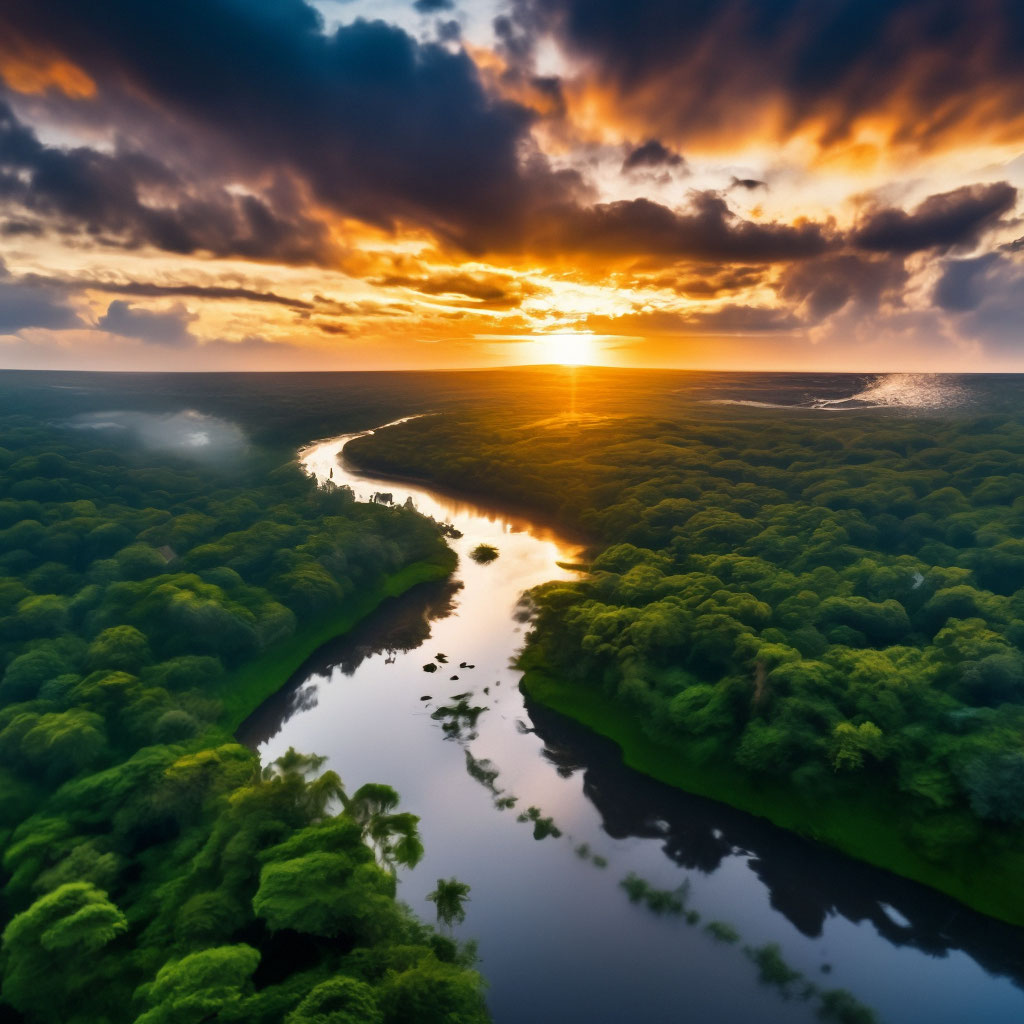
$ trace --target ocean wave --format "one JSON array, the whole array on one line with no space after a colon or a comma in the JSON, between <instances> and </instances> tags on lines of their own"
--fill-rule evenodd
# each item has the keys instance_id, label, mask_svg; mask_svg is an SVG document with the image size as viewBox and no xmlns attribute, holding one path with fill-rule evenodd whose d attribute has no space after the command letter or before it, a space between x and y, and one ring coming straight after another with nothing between
<instances>
[{"instance_id":1,"label":"ocean wave","mask_svg":"<svg viewBox=\"0 0 1024 1024\"><path fill-rule=\"evenodd\" d=\"M811 408L826 410L886 408L931 409L949 408L961 405L966 401L966 393L962 385L944 375L917 373L892 373L879 376L873 380L862 390L845 398L825 399L812 399L809 404Z\"/></svg>"},{"instance_id":2,"label":"ocean wave","mask_svg":"<svg viewBox=\"0 0 1024 1024\"><path fill-rule=\"evenodd\" d=\"M740 399L733 399L723 398L721 399L710 399L702 400L702 404L754 407L757 408L786 409L801 408L799 404L774 403L761 401Z\"/></svg>"},{"instance_id":3,"label":"ocean wave","mask_svg":"<svg viewBox=\"0 0 1024 1024\"><path fill-rule=\"evenodd\" d=\"M859 389L845 396L833 397L819 397L790 385L784 389L792 396L792 401L769 400L735 397L722 397L701 400L701 404L758 408L835 412L878 409L932 410L956 408L968 404L971 396L961 378L948 375L920 373L888 373L868 378L859 377ZM821 385L835 396L838 390L833 380ZM774 397L784 397L779 393Z\"/></svg>"}]
</instances>

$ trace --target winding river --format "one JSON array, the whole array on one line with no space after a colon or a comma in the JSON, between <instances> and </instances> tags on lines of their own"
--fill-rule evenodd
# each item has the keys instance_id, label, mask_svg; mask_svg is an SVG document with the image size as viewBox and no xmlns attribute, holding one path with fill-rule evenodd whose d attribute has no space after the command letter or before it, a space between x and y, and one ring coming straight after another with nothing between
<instances>
[{"instance_id":1,"label":"winding river","mask_svg":"<svg viewBox=\"0 0 1024 1024\"><path fill-rule=\"evenodd\" d=\"M359 473L339 454L353 433L319 442L300 451L300 461L318 480L352 487L361 501L380 491L456 528L459 568L450 583L426 584L388 602L347 636L328 644L243 725L238 738L273 759L290 747L325 754L351 791L366 781L385 781L401 792L402 808L419 814L427 854L416 870L400 872L399 895L428 920L434 907L424 899L439 877L455 876L472 886L466 919L455 935L476 939L496 1024L715 1022L721 1024L815 1021L821 1002L801 997L801 983L767 984L744 948L777 944L786 962L820 989L846 989L888 1024L1017 1024L1024 1019L1024 932L982 917L938 894L791 835L758 818L666 787L623 766L614 745L523 697L512 661L527 629L521 595L534 584L575 575L557 563L572 562L579 546L542 524L417 485ZM656 913L630 901L619 882L632 872L660 890L674 890L689 913ZM516 820L533 806L563 834L537 839L534 822ZM468 554L480 542L496 546L498 560L479 566ZM705 928L712 921L726 922L741 938L719 941Z\"/></svg>"}]
</instances>

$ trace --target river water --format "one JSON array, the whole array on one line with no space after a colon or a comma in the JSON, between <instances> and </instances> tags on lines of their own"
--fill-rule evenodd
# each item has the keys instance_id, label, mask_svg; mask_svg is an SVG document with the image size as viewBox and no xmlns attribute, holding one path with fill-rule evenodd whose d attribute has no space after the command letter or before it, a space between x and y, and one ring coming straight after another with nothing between
<instances>
[{"instance_id":1,"label":"river water","mask_svg":"<svg viewBox=\"0 0 1024 1024\"><path fill-rule=\"evenodd\" d=\"M476 939L496 1024L715 1022L721 1024L815 1021L822 1004L818 997L801 998L801 981L784 988L764 982L745 948L776 943L787 963L820 989L844 988L889 1024L1017 1024L1024 1019L1024 932L980 916L938 894L782 831L761 819L662 785L623 766L616 746L523 697L512 661L525 639L523 591L544 581L575 577L558 563L573 562L579 545L537 522L445 495L428 487L361 474L338 456L350 434L305 447L299 460L319 480L352 487L361 501L380 491L458 529L459 567L452 581L420 586L383 606L352 633L321 648L288 685L245 722L238 737L271 760L290 747L326 755L351 792L367 781L387 782L402 794L402 809L419 813L426 854L420 866L400 871L399 896L429 920L434 906L424 900L439 878L455 876L472 887L465 920L455 935ZM677 890L689 914L658 914L630 901L619 883L632 872L660 890ZM516 819L533 806L563 833L536 839L534 823ZM727 923L741 936L735 943L718 941L705 928L712 920ZM498 548L498 560L479 566L468 554L480 542ZM460 700L479 713L446 714Z\"/></svg>"}]
</instances>

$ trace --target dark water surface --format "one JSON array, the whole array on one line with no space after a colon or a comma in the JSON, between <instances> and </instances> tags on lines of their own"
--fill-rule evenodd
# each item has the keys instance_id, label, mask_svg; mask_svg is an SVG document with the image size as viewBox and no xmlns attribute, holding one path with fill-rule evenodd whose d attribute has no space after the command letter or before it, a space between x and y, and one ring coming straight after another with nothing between
<instances>
[{"instance_id":1,"label":"dark water surface","mask_svg":"<svg viewBox=\"0 0 1024 1024\"><path fill-rule=\"evenodd\" d=\"M1024 1017L1024 932L980 916L936 893L801 839L750 815L672 789L625 768L614 745L523 697L510 661L523 643L522 591L544 581L574 575L556 564L575 555L575 545L537 523L444 496L424 487L358 475L335 460L345 436L311 446L300 454L309 472L353 487L361 498L381 490L459 528L460 567L453 582L423 586L387 604L351 634L321 649L291 684L245 722L239 737L272 759L290 747L325 754L351 791L366 781L388 782L402 794L402 808L419 814L427 855L415 870L401 872L399 895L426 918L434 908L424 900L438 878L454 875L472 886L467 918L456 934L477 940L497 1024L572 1022L810 1022L821 1004L763 983L742 947L778 943L785 960L821 988L845 988L890 1024L1018 1024ZM686 886L686 906L702 915L699 923L630 903L619 883L631 871L663 890ZM533 805L552 818L564 835L538 840L516 814ZM715 941L704 929L710 921L728 922L742 937L735 945ZM456 719L434 715L467 692L466 705L486 710ZM466 556L481 541L498 547L499 559L481 567ZM608 864L602 868L575 851L583 843ZM422 669L438 652L448 656L433 674ZM516 796L514 809L499 809L499 798Z\"/></svg>"}]
</instances>

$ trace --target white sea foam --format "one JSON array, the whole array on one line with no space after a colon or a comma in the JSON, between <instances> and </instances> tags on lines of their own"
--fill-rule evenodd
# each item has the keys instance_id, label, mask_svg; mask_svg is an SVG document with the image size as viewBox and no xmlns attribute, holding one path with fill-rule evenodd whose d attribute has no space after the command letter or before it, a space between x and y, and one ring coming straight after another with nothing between
<instances>
[{"instance_id":1,"label":"white sea foam","mask_svg":"<svg viewBox=\"0 0 1024 1024\"><path fill-rule=\"evenodd\" d=\"M733 399L705 399L702 404L740 406L760 408L783 409L791 409L797 406L780 403L772 403L753 400Z\"/></svg>"},{"instance_id":2,"label":"white sea foam","mask_svg":"<svg viewBox=\"0 0 1024 1024\"><path fill-rule=\"evenodd\" d=\"M891 373L879 375L871 379L857 391L844 397L816 397L807 394L791 402L776 402L734 397L703 400L701 404L748 407L766 409L801 409L832 412L872 409L894 409L920 410L953 408L966 404L969 398L966 387L956 378L945 375L921 373Z\"/></svg>"},{"instance_id":3,"label":"white sea foam","mask_svg":"<svg viewBox=\"0 0 1024 1024\"><path fill-rule=\"evenodd\" d=\"M954 380L944 375L920 373L892 373L878 376L859 392L844 398L830 399L813 399L810 404L812 408L829 410L876 408L936 409L953 407L962 404L967 399L963 387Z\"/></svg>"}]
</instances>

